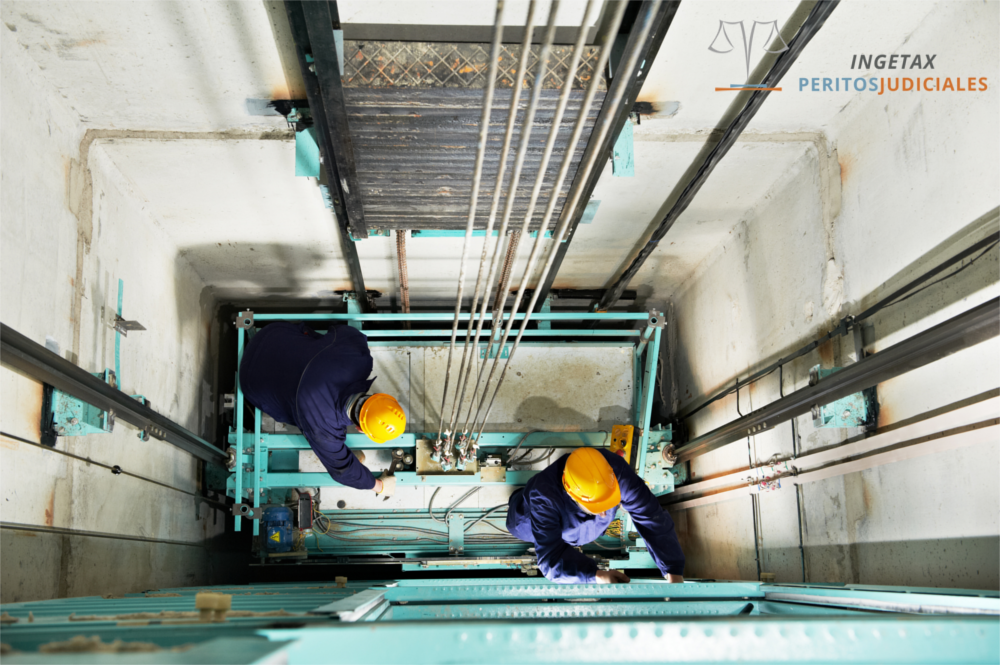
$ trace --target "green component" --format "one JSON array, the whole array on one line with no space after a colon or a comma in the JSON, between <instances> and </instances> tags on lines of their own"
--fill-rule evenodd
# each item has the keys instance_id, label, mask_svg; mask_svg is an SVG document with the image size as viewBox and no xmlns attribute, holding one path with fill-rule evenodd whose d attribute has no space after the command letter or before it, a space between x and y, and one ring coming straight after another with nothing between
<instances>
[{"instance_id":1,"label":"green component","mask_svg":"<svg viewBox=\"0 0 1000 665\"><path fill-rule=\"evenodd\" d=\"M456 513L451 514L448 519L448 534L449 554L457 556L464 553L464 534L465 520L464 513Z\"/></svg>"},{"instance_id":2,"label":"green component","mask_svg":"<svg viewBox=\"0 0 1000 665\"><path fill-rule=\"evenodd\" d=\"M671 470L674 477L674 486L676 486L687 482L689 478L689 461L677 463Z\"/></svg>"},{"instance_id":3,"label":"green component","mask_svg":"<svg viewBox=\"0 0 1000 665\"><path fill-rule=\"evenodd\" d=\"M295 176L320 178L320 154L315 127L310 127L295 133Z\"/></svg>"},{"instance_id":4,"label":"green component","mask_svg":"<svg viewBox=\"0 0 1000 665\"><path fill-rule=\"evenodd\" d=\"M635 177L635 171L633 133L632 121L626 121L622 130L615 144L612 161L614 177Z\"/></svg>"},{"instance_id":5,"label":"green component","mask_svg":"<svg viewBox=\"0 0 1000 665\"><path fill-rule=\"evenodd\" d=\"M590 200L588 203L580 220L580 224L591 224L596 215L601 202L600 200Z\"/></svg>"},{"instance_id":6,"label":"green component","mask_svg":"<svg viewBox=\"0 0 1000 665\"><path fill-rule=\"evenodd\" d=\"M501 352L498 345L494 344L489 350L489 358L491 359L496 358L498 351L500 351L500 357L504 359L508 358L512 347L512 344L505 345ZM485 344L479 350L479 359L485 359L487 351Z\"/></svg>"},{"instance_id":7,"label":"green component","mask_svg":"<svg viewBox=\"0 0 1000 665\"><path fill-rule=\"evenodd\" d=\"M837 428L865 427L868 423L875 411L870 402L868 391L861 391L822 406L814 406L812 412L814 427ZM817 365L810 369L810 385L814 385L824 379L842 368L822 369Z\"/></svg>"},{"instance_id":8,"label":"green component","mask_svg":"<svg viewBox=\"0 0 1000 665\"><path fill-rule=\"evenodd\" d=\"M308 559L336 563L362 562L362 557L385 557L387 553L403 557L407 565L427 571L488 566L531 572L536 561L527 544L506 533L504 511L500 508L488 514L482 509L463 506L460 513L454 510L441 522L449 505L442 502L433 518L426 510L330 509L303 541ZM328 487L332 482L328 472L299 472L297 451L310 449L302 434L269 434L262 431L258 413L252 426L244 418L244 397L236 381L236 426L228 435L233 468L226 483L226 494L245 506L260 508L275 504L292 487ZM553 336L603 335L633 338L635 382L632 394L636 440L632 445L644 458L648 441L661 328L649 313L551 313L548 301L537 318L539 326L528 333ZM414 313L402 315L362 314L356 293L345 293L346 314L241 315L237 347L238 361L254 323L277 319L341 321L363 329L369 337L386 334L401 337L388 345L406 346L405 334L445 333L449 331L386 330L384 326L366 326L366 322L447 321L447 316L439 313ZM409 467L395 472L396 483L403 492L417 488L494 486L498 482L522 488L538 470L507 470L500 480L492 473L419 475ZM634 529L630 519L624 516L620 535L604 536L583 548L586 554L603 559L617 557L630 568L656 568L647 553L626 551L638 544L627 536ZM529 448L604 447L609 443L607 432L532 432ZM483 457L517 445L526 435L522 432L484 432L477 443ZM393 446L414 453L419 439L435 439L437 433L407 432L393 442ZM622 322L652 320L639 329L616 326L597 329L585 325L592 322ZM350 433L345 437L348 448L371 448L371 442L365 435ZM548 327L550 321L586 321L579 331ZM249 510L245 508L235 517L239 529ZM656 441L669 437L669 432L656 432ZM494 347L503 358L510 349ZM258 522L254 519L251 530L259 532ZM560 341L546 346L560 347Z\"/></svg>"},{"instance_id":9,"label":"green component","mask_svg":"<svg viewBox=\"0 0 1000 665\"><path fill-rule=\"evenodd\" d=\"M373 662L417 664L451 662L498 663L722 663L996 663L1000 658L1000 600L996 591L956 592L938 589L700 581L670 584L660 579L635 579L629 584L562 585L536 578L417 579L352 582L275 583L246 586L172 588L114 598L82 597L4 604L4 663L268 663ZM79 637L102 642L146 643L143 651L40 653L40 646ZM194 596L203 591L231 594L233 613L221 622L199 622Z\"/></svg>"},{"instance_id":10,"label":"green component","mask_svg":"<svg viewBox=\"0 0 1000 665\"><path fill-rule=\"evenodd\" d=\"M667 458L672 451L672 426L667 425L665 429L656 426L649 432L649 440L646 447L645 463L643 469L643 477L655 495L660 496L672 492L675 486L676 478L673 465Z\"/></svg>"},{"instance_id":11,"label":"green component","mask_svg":"<svg viewBox=\"0 0 1000 665\"><path fill-rule=\"evenodd\" d=\"M685 602L632 603L625 602L521 603L516 605L500 604L455 605L451 604L431 605L399 605L391 607L389 619L393 621L467 619L576 619L599 618L611 619L630 616L645 617L662 617L681 616L685 617L754 614L755 603L741 600L737 601L721 601L713 603Z\"/></svg>"},{"instance_id":12,"label":"green component","mask_svg":"<svg viewBox=\"0 0 1000 665\"><path fill-rule=\"evenodd\" d=\"M362 311L356 293L352 292L348 292L343 294L342 298L346 305L349 314L360 314ZM359 320L350 320L347 324L361 331L363 326L362 322Z\"/></svg>"},{"instance_id":13,"label":"green component","mask_svg":"<svg viewBox=\"0 0 1000 665\"><path fill-rule=\"evenodd\" d=\"M50 411L53 428L58 436L83 436L91 434L99 434L112 432L114 425L114 416L68 394L53 388L51 395L51 404ZM93 374L115 388L117 387L115 371L107 369L102 372Z\"/></svg>"}]
</instances>

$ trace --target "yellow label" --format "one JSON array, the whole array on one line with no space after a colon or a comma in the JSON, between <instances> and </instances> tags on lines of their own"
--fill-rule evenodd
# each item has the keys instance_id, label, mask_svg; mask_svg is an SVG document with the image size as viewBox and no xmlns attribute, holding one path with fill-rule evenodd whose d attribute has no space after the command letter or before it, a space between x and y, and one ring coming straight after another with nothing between
<instances>
[{"instance_id":1,"label":"yellow label","mask_svg":"<svg viewBox=\"0 0 1000 665\"><path fill-rule=\"evenodd\" d=\"M624 458L626 462L630 462L634 427L630 425L616 425L612 427L610 451L614 453L619 454Z\"/></svg>"},{"instance_id":2,"label":"yellow label","mask_svg":"<svg viewBox=\"0 0 1000 665\"><path fill-rule=\"evenodd\" d=\"M280 542L280 532L276 531L270 536L269 535L269 539L276 542Z\"/></svg>"}]
</instances>

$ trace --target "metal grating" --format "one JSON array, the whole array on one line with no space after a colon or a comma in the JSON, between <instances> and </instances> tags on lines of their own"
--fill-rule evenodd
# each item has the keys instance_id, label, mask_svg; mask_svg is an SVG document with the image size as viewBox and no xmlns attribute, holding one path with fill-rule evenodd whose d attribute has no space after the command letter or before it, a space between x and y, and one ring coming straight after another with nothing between
<instances>
[{"instance_id":1,"label":"metal grating","mask_svg":"<svg viewBox=\"0 0 1000 665\"><path fill-rule=\"evenodd\" d=\"M466 226L483 92L473 88L353 88L344 90L366 220L371 229L428 229L463 230ZM559 94L558 89L544 89L541 96L510 223L517 228L523 221ZM511 91L498 89L494 100L488 144L476 216L476 229L486 228L507 118ZM530 229L538 230L585 92L573 90L552 155ZM555 226L605 94L598 93L581 140L575 148L570 175L565 181L548 228ZM505 176L505 188L509 182L521 127L518 119ZM529 95L522 94L519 116L526 110ZM498 227L504 206L503 198L496 221Z\"/></svg>"},{"instance_id":2,"label":"metal grating","mask_svg":"<svg viewBox=\"0 0 1000 665\"><path fill-rule=\"evenodd\" d=\"M489 56L489 44L360 41L344 41L345 64L342 79L345 88L456 88L479 89L485 88ZM543 83L544 89L561 89L569 76L568 66L573 46L552 46L546 77ZM497 88L511 88L515 79L517 66L522 49L521 45L510 44L501 46L497 84ZM599 48L585 48L580 64L572 78L573 88L583 90L590 81L599 56ZM540 46L532 45L524 86L529 89L533 84L538 66Z\"/></svg>"}]
</instances>

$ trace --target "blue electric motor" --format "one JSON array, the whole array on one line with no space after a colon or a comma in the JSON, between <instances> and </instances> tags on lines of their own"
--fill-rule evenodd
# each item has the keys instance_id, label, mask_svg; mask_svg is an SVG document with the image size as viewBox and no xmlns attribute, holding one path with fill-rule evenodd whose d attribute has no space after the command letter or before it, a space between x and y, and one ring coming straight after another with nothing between
<instances>
[{"instance_id":1,"label":"blue electric motor","mask_svg":"<svg viewBox=\"0 0 1000 665\"><path fill-rule=\"evenodd\" d=\"M291 551L293 544L293 517L290 509L282 506L264 508L261 520L261 528L264 550L269 553L282 553Z\"/></svg>"}]
</instances>

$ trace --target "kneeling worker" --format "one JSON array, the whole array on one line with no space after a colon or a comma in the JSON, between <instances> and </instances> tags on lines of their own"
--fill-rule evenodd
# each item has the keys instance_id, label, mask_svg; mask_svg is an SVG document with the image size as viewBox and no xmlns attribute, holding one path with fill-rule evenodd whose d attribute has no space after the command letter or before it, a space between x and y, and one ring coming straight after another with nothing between
<instances>
[{"instance_id":1,"label":"kneeling worker","mask_svg":"<svg viewBox=\"0 0 1000 665\"><path fill-rule=\"evenodd\" d=\"M520 539L534 544L539 568L547 579L560 583L613 583L631 581L623 572L598 570L595 561L574 548L593 542L604 533L612 521L619 505L628 512L656 565L669 582L683 582L684 557L670 517L644 482L621 457L602 449L581 448L557 461L533 477L522 490L511 497L506 524L510 533Z\"/></svg>"},{"instance_id":2,"label":"kneeling worker","mask_svg":"<svg viewBox=\"0 0 1000 665\"><path fill-rule=\"evenodd\" d=\"M392 495L396 478L376 479L346 445L346 427L352 424L376 443L384 443L398 437L405 430L405 415L397 400L386 394L367 394L374 379L368 380L374 364L365 337L359 330L349 326L332 326L326 335L321 335L303 324L271 323L256 333L246 347L239 369L239 381L245 396L252 404L278 421L298 427L332 478L340 484L363 490L374 489L377 494Z\"/></svg>"}]
</instances>

